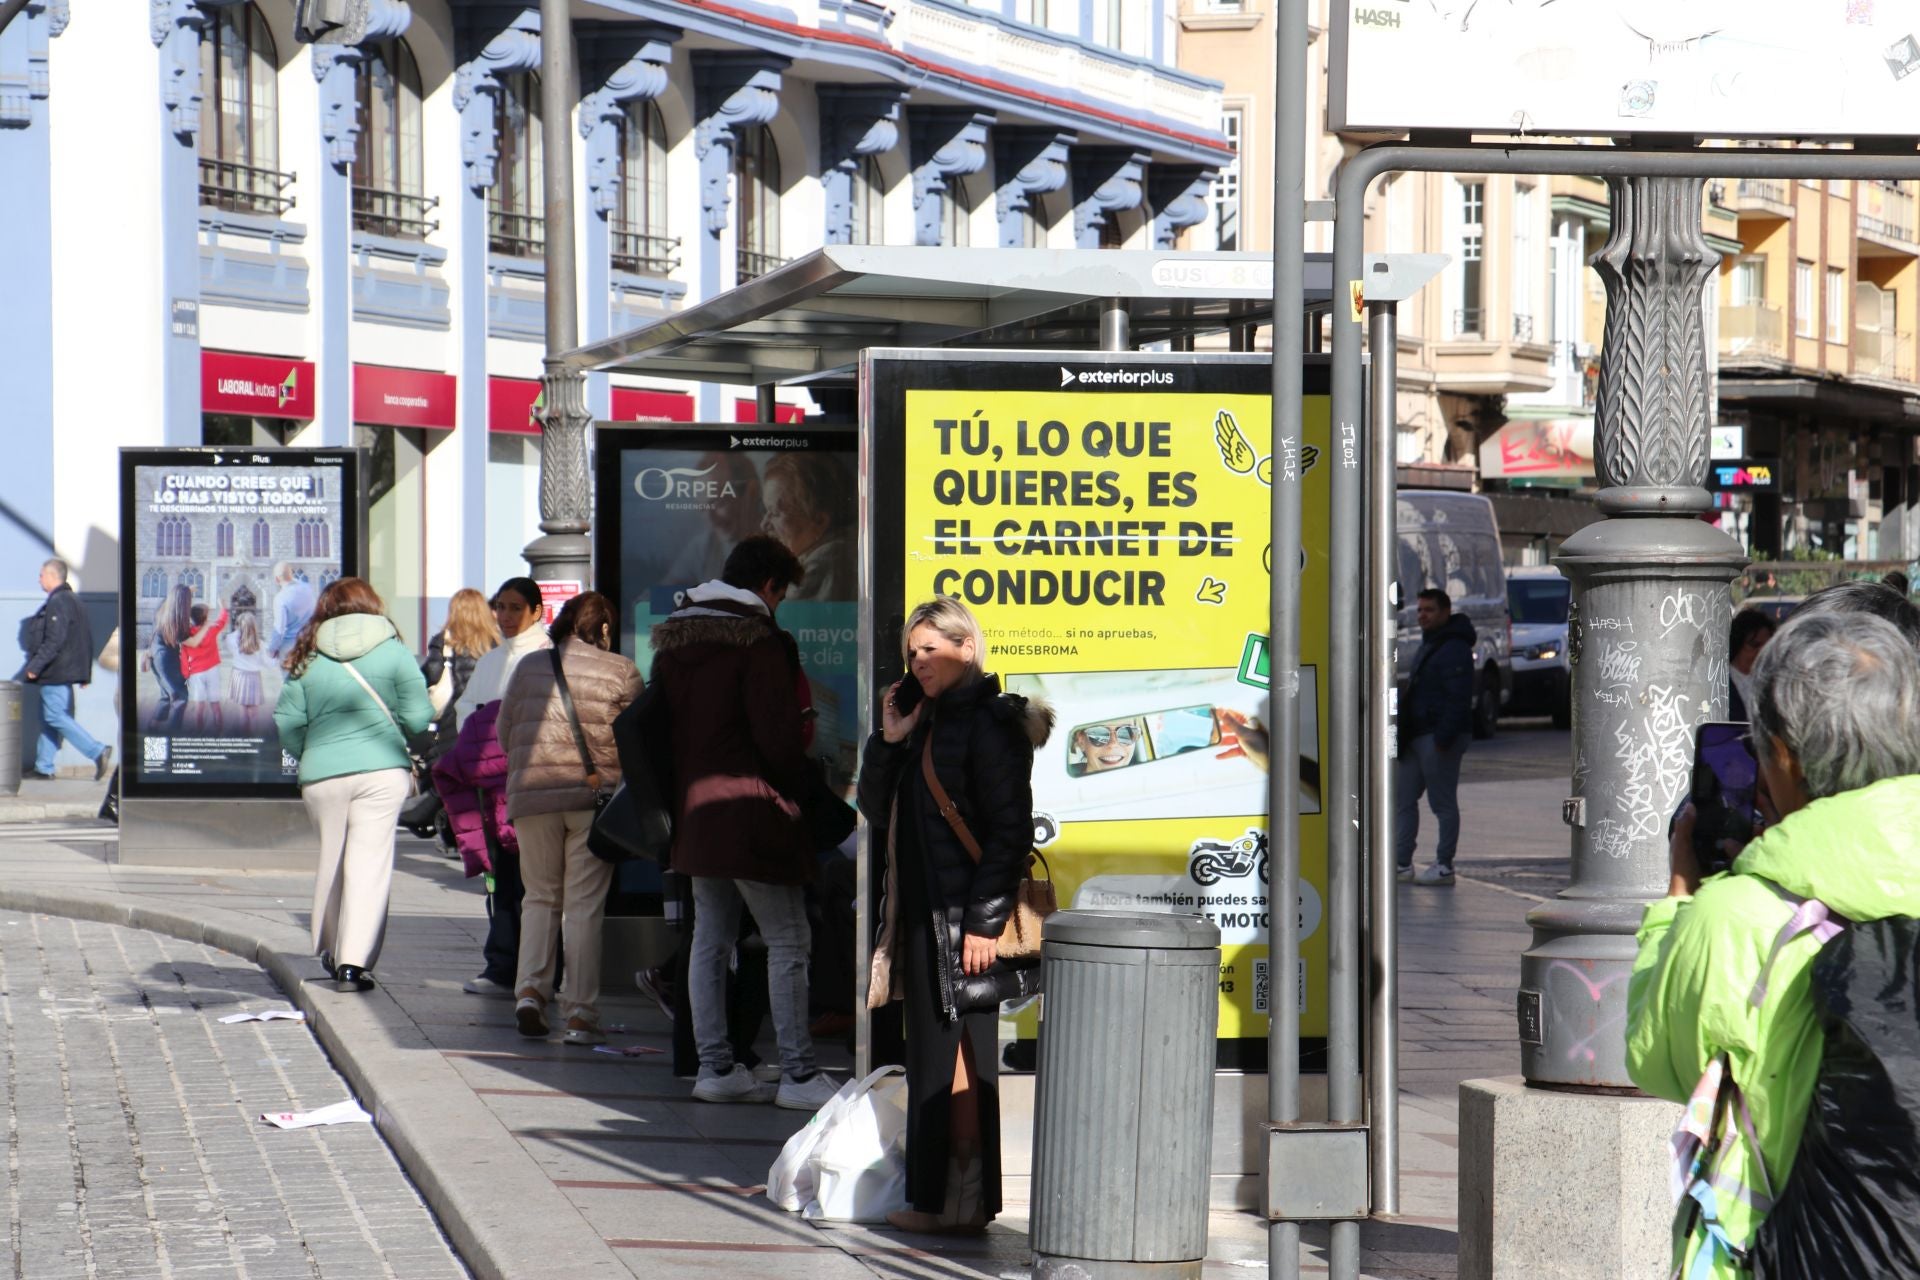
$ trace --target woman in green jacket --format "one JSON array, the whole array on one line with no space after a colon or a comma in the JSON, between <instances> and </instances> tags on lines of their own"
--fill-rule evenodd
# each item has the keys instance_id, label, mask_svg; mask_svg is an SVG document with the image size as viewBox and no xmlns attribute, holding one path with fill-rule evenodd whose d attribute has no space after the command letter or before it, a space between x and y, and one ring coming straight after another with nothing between
<instances>
[{"instance_id":1,"label":"woman in green jacket","mask_svg":"<svg viewBox=\"0 0 1920 1280\"><path fill-rule=\"evenodd\" d=\"M298 758L298 782L321 843L311 920L315 950L340 991L368 990L385 931L398 814L411 789L410 736L424 731L433 717L425 681L373 588L362 579L347 576L324 589L285 662L287 676L273 713L283 750Z\"/></svg>"},{"instance_id":2,"label":"woman in green jacket","mask_svg":"<svg viewBox=\"0 0 1920 1280\"><path fill-rule=\"evenodd\" d=\"M1875 616L1797 616L1770 641L1753 668L1750 711L1767 826L1724 874L1702 879L1692 847L1692 808L1674 824L1670 896L1649 906L1638 934L1638 954L1629 987L1628 1068L1635 1083L1653 1096L1687 1102L1719 1055L1744 1099L1757 1144L1721 1131L1730 1153L1710 1183L1712 1218L1695 1200L1683 1200L1675 1222L1674 1264L1691 1278L1699 1254L1715 1280L1746 1274L1730 1247L1744 1251L1791 1173L1823 1052L1809 984L1809 969L1823 942L1810 931L1777 945L1800 900L1819 900L1834 914L1856 922L1920 914L1920 775L1920 670L1912 647L1893 626Z\"/></svg>"}]
</instances>

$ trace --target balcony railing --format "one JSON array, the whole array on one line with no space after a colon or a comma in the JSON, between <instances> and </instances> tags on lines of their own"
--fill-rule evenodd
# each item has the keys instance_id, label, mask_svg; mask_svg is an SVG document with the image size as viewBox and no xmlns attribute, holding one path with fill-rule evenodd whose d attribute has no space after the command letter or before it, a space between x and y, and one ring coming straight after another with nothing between
<instances>
[{"instance_id":1,"label":"balcony railing","mask_svg":"<svg viewBox=\"0 0 1920 1280\"><path fill-rule=\"evenodd\" d=\"M495 209L488 209L489 251L507 256L525 258L544 258L544 220L542 216L507 212Z\"/></svg>"},{"instance_id":2,"label":"balcony railing","mask_svg":"<svg viewBox=\"0 0 1920 1280\"><path fill-rule=\"evenodd\" d=\"M439 205L439 196L430 197L366 187L355 186L352 191L354 229L365 233L401 239L424 240L440 226L439 222L426 216Z\"/></svg>"},{"instance_id":3,"label":"balcony railing","mask_svg":"<svg viewBox=\"0 0 1920 1280\"><path fill-rule=\"evenodd\" d=\"M1910 245L1916 242L1916 218L1914 197L1904 189L1886 187L1878 184L1862 183L1858 185L1860 192L1860 207L1857 217L1858 228L1862 233Z\"/></svg>"},{"instance_id":4,"label":"balcony railing","mask_svg":"<svg viewBox=\"0 0 1920 1280\"><path fill-rule=\"evenodd\" d=\"M1791 207L1792 199L1789 182L1759 179L1739 179L1735 185L1735 207L1758 206Z\"/></svg>"},{"instance_id":5,"label":"balcony railing","mask_svg":"<svg viewBox=\"0 0 1920 1280\"><path fill-rule=\"evenodd\" d=\"M681 241L678 237L668 237L616 230L612 234L611 260L614 269L641 275L665 276L679 268Z\"/></svg>"},{"instance_id":6,"label":"balcony railing","mask_svg":"<svg viewBox=\"0 0 1920 1280\"><path fill-rule=\"evenodd\" d=\"M199 196L202 205L227 211L280 217L294 207L295 200L285 195L285 189L296 179L294 174L232 161L200 157L199 162Z\"/></svg>"},{"instance_id":7,"label":"balcony railing","mask_svg":"<svg viewBox=\"0 0 1920 1280\"><path fill-rule=\"evenodd\" d=\"M742 283L766 274L785 264L788 260L775 254L759 252L742 248L737 251L737 281Z\"/></svg>"},{"instance_id":8,"label":"balcony railing","mask_svg":"<svg viewBox=\"0 0 1920 1280\"><path fill-rule=\"evenodd\" d=\"M1526 314L1516 313L1512 318L1512 333L1514 341L1520 343L1530 343L1534 341L1535 328L1533 316Z\"/></svg>"},{"instance_id":9,"label":"balcony railing","mask_svg":"<svg viewBox=\"0 0 1920 1280\"><path fill-rule=\"evenodd\" d=\"M1895 330L1856 328L1853 332L1854 370L1856 375L1910 383L1915 381L1913 335Z\"/></svg>"},{"instance_id":10,"label":"balcony railing","mask_svg":"<svg viewBox=\"0 0 1920 1280\"><path fill-rule=\"evenodd\" d=\"M1786 352L1786 329L1783 313L1779 307L1760 302L1749 302L1722 307L1719 314L1719 351L1723 357L1782 358Z\"/></svg>"},{"instance_id":11,"label":"balcony railing","mask_svg":"<svg viewBox=\"0 0 1920 1280\"><path fill-rule=\"evenodd\" d=\"M1484 332L1485 311L1481 308L1456 309L1452 314L1451 320L1450 335L1454 337L1470 336L1479 338Z\"/></svg>"}]
</instances>

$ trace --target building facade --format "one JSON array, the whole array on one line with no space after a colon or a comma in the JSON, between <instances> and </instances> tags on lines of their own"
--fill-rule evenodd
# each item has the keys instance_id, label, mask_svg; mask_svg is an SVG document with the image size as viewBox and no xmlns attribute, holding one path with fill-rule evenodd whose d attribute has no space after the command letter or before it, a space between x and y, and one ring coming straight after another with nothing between
<instances>
[{"instance_id":1,"label":"building facade","mask_svg":"<svg viewBox=\"0 0 1920 1280\"><path fill-rule=\"evenodd\" d=\"M15 614L36 603L27 566L54 552L72 561L90 594L114 591L120 562L113 454L125 445L355 445L369 452L371 577L414 644L432 629L451 592L525 571L520 549L537 533L538 424L545 279L538 4L372 0L368 36L359 46L312 46L295 38L295 0L166 0L91 7L35 0L0 38L0 225L26 252L0 256L0 377L11 405L0 558L26 580L0 605ZM1206 216L1206 193L1224 157L1217 81L1178 69L1170 0L794 0L599 0L572 6L580 98L571 107L581 338L589 342L650 321L829 243L1161 248ZM600 419L751 420L751 389L594 375L588 405ZM805 393L783 394L782 417L799 419L817 408Z\"/></svg>"}]
</instances>

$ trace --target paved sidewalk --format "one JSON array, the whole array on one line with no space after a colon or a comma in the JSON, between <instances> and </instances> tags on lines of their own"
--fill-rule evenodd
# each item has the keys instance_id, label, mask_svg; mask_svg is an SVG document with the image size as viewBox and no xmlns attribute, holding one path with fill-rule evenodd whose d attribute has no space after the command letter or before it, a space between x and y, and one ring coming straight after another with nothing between
<instances>
[{"instance_id":1,"label":"paved sidewalk","mask_svg":"<svg viewBox=\"0 0 1920 1280\"><path fill-rule=\"evenodd\" d=\"M788 1278L1025 1276L1027 1205L1014 1201L984 1240L938 1241L861 1227L820 1228L774 1209L759 1192L769 1163L805 1114L766 1108L695 1104L664 1053L625 1058L517 1036L507 1002L465 995L458 984L477 970L485 919L478 887L425 843L403 838L394 887L393 919L375 993L353 997L317 987L305 930L311 885L306 875L121 866L110 861L115 830L89 823L29 823L0 828L0 907L89 916L222 948L264 968L301 1008L474 1273L492 1278L740 1275L750 1267ZM1458 1082L1517 1071L1512 1007L1528 901L1467 876L1452 890L1402 885L1403 1217L1363 1225L1365 1275L1387 1280L1454 1276ZM1534 824L1544 840L1556 839L1560 781L1463 786L1469 850L1476 834ZM1214 1213L1207 1277L1243 1276L1265 1267L1265 1223L1246 1213ZM632 989L629 975L609 973L603 1011L615 1044L667 1048L666 1021ZM1303 1251L1308 1274L1324 1273L1324 1233L1310 1231ZM844 1073L846 1055L822 1045L825 1066Z\"/></svg>"}]
</instances>

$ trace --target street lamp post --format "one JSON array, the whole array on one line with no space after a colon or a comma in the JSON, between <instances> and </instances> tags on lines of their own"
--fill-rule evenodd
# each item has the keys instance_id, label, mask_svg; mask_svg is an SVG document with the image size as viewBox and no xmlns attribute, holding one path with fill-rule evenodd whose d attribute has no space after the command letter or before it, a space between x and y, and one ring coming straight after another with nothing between
<instances>
[{"instance_id":1,"label":"street lamp post","mask_svg":"<svg viewBox=\"0 0 1920 1280\"><path fill-rule=\"evenodd\" d=\"M1564 816L1573 829L1571 883L1527 916L1535 941L1523 957L1519 1003L1523 1074L1535 1085L1628 1090L1624 1029L1636 931L1647 903L1664 895L1668 882L1668 820L1687 795L1697 725L1725 715L1731 582L1747 561L1734 539L1698 518L1713 509L1705 482L1711 420L1703 295L1720 259L1701 233L1702 178L1611 177L1611 235L1593 262L1607 290L1606 336L1596 409L1595 462L1602 485L1595 504L1608 517L1569 537L1554 560L1574 586L1569 632L1573 715L1572 785Z\"/></svg>"},{"instance_id":2,"label":"street lamp post","mask_svg":"<svg viewBox=\"0 0 1920 1280\"><path fill-rule=\"evenodd\" d=\"M572 128L577 82L569 0L540 0L546 347L542 393L539 501L541 535L523 550L534 579L591 582L591 491L587 463L586 434L591 418L585 403L586 373L566 366L562 355L578 346L578 305L573 193Z\"/></svg>"}]
</instances>

